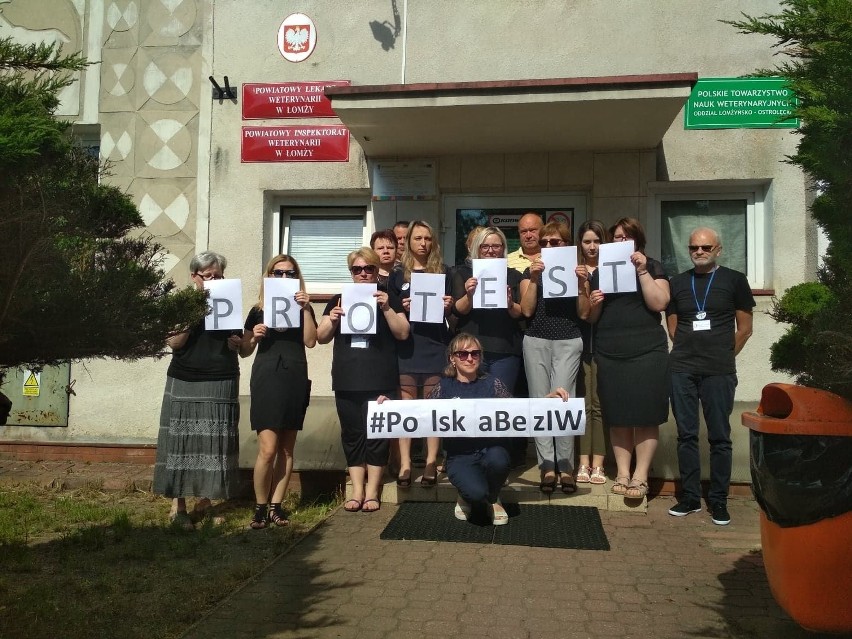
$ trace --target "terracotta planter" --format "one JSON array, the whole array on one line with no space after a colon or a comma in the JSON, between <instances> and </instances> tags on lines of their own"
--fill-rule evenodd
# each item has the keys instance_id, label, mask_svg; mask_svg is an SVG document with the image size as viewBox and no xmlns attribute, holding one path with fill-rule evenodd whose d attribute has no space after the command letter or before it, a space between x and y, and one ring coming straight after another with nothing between
<instances>
[{"instance_id":1,"label":"terracotta planter","mask_svg":"<svg viewBox=\"0 0 852 639\"><path fill-rule=\"evenodd\" d=\"M757 413L743 413L742 423L752 430L752 474L756 494L763 510L760 514L761 532L764 565L771 590L777 602L798 624L809 630L838 633L852 633L852 511L832 515L804 525L790 525L790 521L782 521L783 525L770 520L768 502L757 494L761 460L755 460L754 437L759 433L772 435L852 437L852 403L828 392L786 384L772 384L765 386ZM846 458L844 468L839 469L842 476L852 461ZM801 501L807 493L803 491L797 498ZM789 514L790 503L783 506ZM810 512L810 519L817 518Z\"/></svg>"}]
</instances>

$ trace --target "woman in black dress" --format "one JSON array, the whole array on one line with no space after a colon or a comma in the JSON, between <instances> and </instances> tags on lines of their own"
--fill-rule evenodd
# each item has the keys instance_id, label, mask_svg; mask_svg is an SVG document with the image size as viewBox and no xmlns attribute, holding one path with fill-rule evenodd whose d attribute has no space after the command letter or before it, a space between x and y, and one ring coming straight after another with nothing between
<instances>
[{"instance_id":1,"label":"woman in black dress","mask_svg":"<svg viewBox=\"0 0 852 639\"><path fill-rule=\"evenodd\" d=\"M642 498L647 494L649 470L658 444L659 425L668 420L668 346L666 334L661 322L661 312L666 308L670 298L669 283L661 264L645 255L645 233L639 221L633 218L620 218L610 231L613 242L634 240L635 250L630 259L636 270L637 292L604 295L598 288L600 269L595 270L590 280L591 290L589 297L581 295L579 299L581 317L597 325L597 339L594 357L598 367L598 388L604 424L610 429L610 436L617 467L617 476L611 492L630 498ZM634 449L637 457L632 479L629 472Z\"/></svg>"},{"instance_id":2,"label":"woman in black dress","mask_svg":"<svg viewBox=\"0 0 852 639\"><path fill-rule=\"evenodd\" d=\"M390 229L377 230L371 235L370 246L377 254L380 260L379 274L377 280L378 284L386 286L391 273L396 263L396 256L397 244L394 232Z\"/></svg>"},{"instance_id":3,"label":"woman in black dress","mask_svg":"<svg viewBox=\"0 0 852 639\"><path fill-rule=\"evenodd\" d=\"M400 301L396 296L379 287L373 295L377 304L377 330L375 334L361 335L342 334L340 329L344 311L340 305L341 295L334 295L326 307L317 331L317 339L322 345L334 341L332 369L332 383L341 430L341 438L352 486L352 498L345 502L344 509L350 512L376 512L381 507L379 494L384 468L388 461L389 439L367 439L367 404L381 395L396 396L399 382L397 359L397 340L405 340L409 334L409 326ZM353 282L357 284L376 284L380 264L378 255L367 246L349 254L347 259Z\"/></svg>"},{"instance_id":4,"label":"woman in black dress","mask_svg":"<svg viewBox=\"0 0 852 639\"><path fill-rule=\"evenodd\" d=\"M438 381L445 364L446 347L449 341L449 331L446 323L410 322L411 299L410 294L412 273L428 273L445 275L443 305L445 317L450 311L452 302L450 286L440 248L433 234L433 229L427 222L416 220L409 224L406 239L406 244L400 265L391 274L388 289L400 298L411 326L409 338L398 344L398 356L401 398L405 400L426 398ZM438 472L437 460L440 449L440 437L428 437L426 441L426 463L420 482L422 487L428 488L436 486ZM396 484L404 489L411 485L411 438L398 439L400 466Z\"/></svg>"},{"instance_id":5,"label":"woman in black dress","mask_svg":"<svg viewBox=\"0 0 852 639\"><path fill-rule=\"evenodd\" d=\"M293 257L281 254L274 257L267 263L263 278L290 278L299 280L300 286L294 298L301 309L302 318L299 327L270 329L264 321L264 288L262 280L258 301L249 312L240 349L241 357L249 357L257 347L258 352L253 364L250 387L251 395L251 428L258 433L258 454L255 465L253 482L256 499L255 511L249 526L254 529L265 528L268 522L281 526L288 525L288 517L281 504L285 498L293 467L293 454L298 431L302 429L310 393L305 348L313 348L316 343L316 322L298 263Z\"/></svg>"},{"instance_id":6,"label":"woman in black dress","mask_svg":"<svg viewBox=\"0 0 852 639\"><path fill-rule=\"evenodd\" d=\"M472 264L467 261L454 269L452 276L453 312L458 317L457 330L471 334L479 339L483 348L482 368L502 381L507 388L514 388L521 366L523 332L521 328L522 311L519 303L521 275L516 269L507 268L507 309L473 309L473 298L478 286L477 279L472 276ZM506 253L506 237L500 229L495 227L485 227L476 234L470 246L469 255L471 259L485 259L504 258Z\"/></svg>"}]
</instances>

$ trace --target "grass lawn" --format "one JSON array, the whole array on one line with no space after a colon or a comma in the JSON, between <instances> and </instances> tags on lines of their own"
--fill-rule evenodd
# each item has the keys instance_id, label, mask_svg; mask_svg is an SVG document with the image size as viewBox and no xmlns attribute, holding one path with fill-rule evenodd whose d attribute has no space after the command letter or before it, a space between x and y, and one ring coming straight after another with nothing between
<instances>
[{"instance_id":1,"label":"grass lawn","mask_svg":"<svg viewBox=\"0 0 852 639\"><path fill-rule=\"evenodd\" d=\"M142 492L104 492L94 489L68 491L22 486L0 490L0 635L3 639L58 637L70 639L100 637L145 638L176 637L232 591L262 570L266 564L300 539L340 502L336 500L301 505L295 495L286 504L292 516L290 527L248 530L253 504L228 502L218 505L189 533L168 524L169 500ZM214 524L213 516L224 517L224 524Z\"/></svg>"}]
</instances>

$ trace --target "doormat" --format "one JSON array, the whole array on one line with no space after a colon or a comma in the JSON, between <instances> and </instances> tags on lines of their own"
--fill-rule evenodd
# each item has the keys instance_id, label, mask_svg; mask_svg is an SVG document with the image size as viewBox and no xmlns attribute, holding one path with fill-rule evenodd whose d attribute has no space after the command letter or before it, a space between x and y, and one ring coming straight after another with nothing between
<instances>
[{"instance_id":1,"label":"doormat","mask_svg":"<svg viewBox=\"0 0 852 639\"><path fill-rule=\"evenodd\" d=\"M494 527L484 516L466 522L455 519L453 502L404 502L380 535L382 540L417 540L510 545L591 550L611 550L597 508L584 506L565 506L514 504L503 504L509 515L509 524Z\"/></svg>"}]
</instances>

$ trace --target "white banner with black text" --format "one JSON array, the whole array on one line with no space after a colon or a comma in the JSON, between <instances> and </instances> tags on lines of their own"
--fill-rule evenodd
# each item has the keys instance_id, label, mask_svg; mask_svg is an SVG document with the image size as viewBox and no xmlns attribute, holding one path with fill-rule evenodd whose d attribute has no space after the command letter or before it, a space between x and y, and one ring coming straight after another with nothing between
<instances>
[{"instance_id":1,"label":"white banner with black text","mask_svg":"<svg viewBox=\"0 0 852 639\"><path fill-rule=\"evenodd\" d=\"M497 399L461 399L387 400L380 404L374 400L368 403L367 426L369 439L392 438L451 437L556 437L581 435L585 433L585 402L583 398L572 398L565 401L559 398L501 398Z\"/></svg>"}]
</instances>

